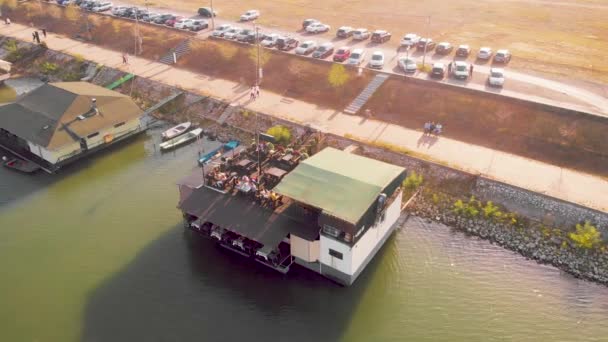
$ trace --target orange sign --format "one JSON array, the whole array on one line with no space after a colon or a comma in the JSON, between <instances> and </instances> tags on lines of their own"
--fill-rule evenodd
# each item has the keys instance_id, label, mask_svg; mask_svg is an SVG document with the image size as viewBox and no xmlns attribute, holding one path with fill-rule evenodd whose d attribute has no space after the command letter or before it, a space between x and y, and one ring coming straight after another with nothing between
<instances>
[{"instance_id":1,"label":"orange sign","mask_svg":"<svg viewBox=\"0 0 608 342\"><path fill-rule=\"evenodd\" d=\"M113 137L114 138L112 134L108 134L104 136L104 141L105 143L109 143L113 141Z\"/></svg>"}]
</instances>

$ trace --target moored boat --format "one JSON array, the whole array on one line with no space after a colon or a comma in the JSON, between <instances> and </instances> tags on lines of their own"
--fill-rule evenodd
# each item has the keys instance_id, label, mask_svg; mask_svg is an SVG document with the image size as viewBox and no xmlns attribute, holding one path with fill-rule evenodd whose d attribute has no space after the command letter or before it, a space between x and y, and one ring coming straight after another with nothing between
<instances>
[{"instance_id":1,"label":"moored boat","mask_svg":"<svg viewBox=\"0 0 608 342\"><path fill-rule=\"evenodd\" d=\"M188 131L188 129L192 126L191 122L184 122L165 131L161 134L161 135L164 140L168 140L176 137Z\"/></svg>"},{"instance_id":2,"label":"moored boat","mask_svg":"<svg viewBox=\"0 0 608 342\"><path fill-rule=\"evenodd\" d=\"M161 150L167 150L172 149L190 142L196 139L200 136L203 131L202 128L197 128L183 135L179 136L167 141L160 144Z\"/></svg>"},{"instance_id":3,"label":"moored boat","mask_svg":"<svg viewBox=\"0 0 608 342\"><path fill-rule=\"evenodd\" d=\"M203 164L206 163L212 159L217 155L221 155L225 153L234 149L240 145L240 142L236 140L230 140L230 141L199 158L199 164Z\"/></svg>"},{"instance_id":4,"label":"moored boat","mask_svg":"<svg viewBox=\"0 0 608 342\"><path fill-rule=\"evenodd\" d=\"M3 165L8 168L11 169L26 173L33 173L39 170L40 168L39 166L32 162L24 160L17 158L3 158Z\"/></svg>"}]
</instances>

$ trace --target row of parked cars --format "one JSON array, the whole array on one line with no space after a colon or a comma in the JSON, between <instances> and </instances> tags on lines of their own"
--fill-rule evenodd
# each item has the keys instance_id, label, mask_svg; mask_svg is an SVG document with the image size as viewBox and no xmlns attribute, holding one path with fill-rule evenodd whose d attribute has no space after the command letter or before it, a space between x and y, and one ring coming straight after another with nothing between
<instances>
[{"instance_id":1,"label":"row of parked cars","mask_svg":"<svg viewBox=\"0 0 608 342\"><path fill-rule=\"evenodd\" d=\"M408 49L415 48L420 51L430 52L435 51L436 54L447 55L451 54L454 49L454 46L448 42L435 43L431 38L423 38L413 33L408 33L401 39L401 46ZM487 47L481 47L477 53L476 58L482 60L489 60L493 57L495 62L502 63L508 63L511 59L511 54L509 50L503 49L498 50L495 54L491 48ZM459 45L455 52L455 56L465 58L469 56L471 52L471 49L469 45Z\"/></svg>"},{"instance_id":2,"label":"row of parked cars","mask_svg":"<svg viewBox=\"0 0 608 342\"><path fill-rule=\"evenodd\" d=\"M115 16L134 19L155 24L163 25L180 29L195 31L199 31L209 27L208 21L204 19L197 19L187 18L169 13L158 13L150 12L146 9L134 7L119 6L112 8L112 12Z\"/></svg>"},{"instance_id":3,"label":"row of parked cars","mask_svg":"<svg viewBox=\"0 0 608 342\"><path fill-rule=\"evenodd\" d=\"M67 6L71 5L80 7L83 10L95 12L102 12L110 10L114 6L111 2L95 0L57 0L58 5Z\"/></svg>"}]
</instances>

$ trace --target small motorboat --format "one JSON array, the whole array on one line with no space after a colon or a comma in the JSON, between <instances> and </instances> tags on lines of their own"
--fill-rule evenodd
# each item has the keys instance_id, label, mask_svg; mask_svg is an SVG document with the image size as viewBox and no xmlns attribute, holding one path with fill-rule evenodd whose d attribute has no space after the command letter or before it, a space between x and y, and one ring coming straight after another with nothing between
<instances>
[{"instance_id":1,"label":"small motorboat","mask_svg":"<svg viewBox=\"0 0 608 342\"><path fill-rule=\"evenodd\" d=\"M201 133L203 132L203 128L197 128L183 135L174 138L160 144L160 148L164 151L169 150L188 143L200 137Z\"/></svg>"},{"instance_id":2,"label":"small motorboat","mask_svg":"<svg viewBox=\"0 0 608 342\"><path fill-rule=\"evenodd\" d=\"M230 141L221 146L216 149L215 149L203 156L199 158L199 164L203 164L207 163L215 157L221 156L223 154L232 150L233 150L241 144L238 140L230 140Z\"/></svg>"},{"instance_id":3,"label":"small motorboat","mask_svg":"<svg viewBox=\"0 0 608 342\"><path fill-rule=\"evenodd\" d=\"M188 129L192 126L192 122L184 122L167 130L161 134L163 140L168 140L176 137L188 131Z\"/></svg>"},{"instance_id":4,"label":"small motorboat","mask_svg":"<svg viewBox=\"0 0 608 342\"><path fill-rule=\"evenodd\" d=\"M39 170L40 166L37 165L32 162L24 160L17 158L9 158L3 157L3 165L8 168L11 169L26 173L33 173Z\"/></svg>"}]
</instances>

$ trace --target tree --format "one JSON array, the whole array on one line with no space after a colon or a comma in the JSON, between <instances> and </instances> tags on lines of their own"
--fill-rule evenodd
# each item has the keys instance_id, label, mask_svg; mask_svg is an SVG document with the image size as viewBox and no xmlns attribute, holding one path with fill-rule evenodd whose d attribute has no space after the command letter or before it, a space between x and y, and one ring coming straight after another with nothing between
<instances>
[{"instance_id":1,"label":"tree","mask_svg":"<svg viewBox=\"0 0 608 342\"><path fill-rule=\"evenodd\" d=\"M585 221L584 225L582 224L576 224L576 232L570 233L569 236L572 241L579 247L589 249L593 248L600 244L601 240L601 234L589 221Z\"/></svg>"},{"instance_id":2,"label":"tree","mask_svg":"<svg viewBox=\"0 0 608 342\"><path fill-rule=\"evenodd\" d=\"M328 74L328 83L333 87L337 88L342 86L347 83L350 77L345 68L342 64L336 64L334 63L331 68Z\"/></svg>"},{"instance_id":3,"label":"tree","mask_svg":"<svg viewBox=\"0 0 608 342\"><path fill-rule=\"evenodd\" d=\"M288 127L277 125L268 129L266 133L273 136L279 144L283 145L287 145L291 140L291 133Z\"/></svg>"}]
</instances>

